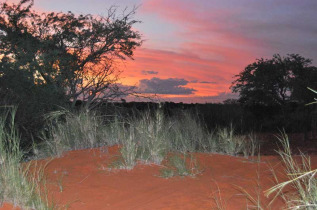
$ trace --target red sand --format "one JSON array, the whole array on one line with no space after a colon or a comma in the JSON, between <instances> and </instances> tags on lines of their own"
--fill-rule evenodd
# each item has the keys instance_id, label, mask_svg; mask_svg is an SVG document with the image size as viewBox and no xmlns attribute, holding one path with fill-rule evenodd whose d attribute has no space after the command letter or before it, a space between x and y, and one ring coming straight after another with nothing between
<instances>
[{"instance_id":1,"label":"red sand","mask_svg":"<svg viewBox=\"0 0 317 210\"><path fill-rule=\"evenodd\" d=\"M256 198L257 191L261 192L261 201L264 207L271 200L263 196L263 191L274 185L272 174L269 168L269 164L274 165L276 171L282 171L281 164L275 165L279 163L278 157L268 156L261 157L261 163L257 163L244 158L228 156L216 154L197 154L196 156L202 172L194 178L188 177L175 177L168 179L159 177L159 171L162 166L154 165L145 165L139 164L132 171L110 169L107 167L115 158L119 154L117 145L108 149L108 152L104 152L99 149L72 151L67 153L61 158L57 158L51 161L46 168L47 182L47 186L53 198L54 202L61 208L94 210L109 209L195 209L212 209L216 206L213 200L214 195L218 195L217 184L221 193L221 199L226 202L227 209L245 209L248 204L252 205L241 191L239 191L237 186L241 187ZM284 205L281 199L273 203L272 209L279 209ZM311 161L316 164L317 156L313 156ZM10 205L0 209L13 209ZM256 177L259 170L260 178ZM256 185L259 181L260 186Z\"/></svg>"}]
</instances>

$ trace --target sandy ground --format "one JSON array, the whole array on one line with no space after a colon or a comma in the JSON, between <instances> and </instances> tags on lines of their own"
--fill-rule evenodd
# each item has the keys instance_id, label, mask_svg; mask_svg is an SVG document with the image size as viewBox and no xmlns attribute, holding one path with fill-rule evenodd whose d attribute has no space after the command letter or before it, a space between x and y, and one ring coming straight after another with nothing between
<instances>
[{"instance_id":1,"label":"sandy ground","mask_svg":"<svg viewBox=\"0 0 317 210\"><path fill-rule=\"evenodd\" d=\"M246 209L247 205L253 205L246 197L246 193L241 191L240 187L255 198L259 195L263 208L267 205L272 197L267 198L263 195L263 191L274 185L273 177L270 169L272 166L283 180L283 169L277 156L262 156L260 162L250 160L240 157L235 157L216 154L195 154L202 172L194 177L175 177L167 179L159 177L162 166L156 165L145 165L139 164L134 169L129 171L125 170L109 169L108 166L119 156L119 150L116 145L107 149L94 149L68 152L63 157L53 159L47 166L46 170L47 182L47 186L53 201L62 209L91 210L112 209L174 209L214 209L216 205L214 197L226 205L227 209ZM277 199L272 205L272 209L281 209L284 204L281 199ZM312 161L316 167L317 160L317 156L313 156ZM12 209L12 206L6 204L1 209Z\"/></svg>"}]
</instances>

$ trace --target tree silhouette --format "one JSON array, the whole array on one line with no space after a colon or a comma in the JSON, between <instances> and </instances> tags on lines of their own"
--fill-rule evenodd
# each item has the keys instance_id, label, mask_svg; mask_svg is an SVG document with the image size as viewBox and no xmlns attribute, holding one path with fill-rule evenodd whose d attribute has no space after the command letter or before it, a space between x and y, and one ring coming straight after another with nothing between
<instances>
[{"instance_id":1,"label":"tree silhouette","mask_svg":"<svg viewBox=\"0 0 317 210\"><path fill-rule=\"evenodd\" d=\"M120 71L117 67L117 63L128 58L132 59L134 50L142 44L141 34L132 28L134 24L140 22L133 19L136 8L129 11L125 10L119 15L116 7L109 8L107 16L83 15L76 15L71 12L65 13L46 13L40 14L31 10L34 0L22 0L17 4L0 3L0 108L4 105L14 105L18 107L16 122L24 140L28 143L31 137L36 137L36 133L43 125L43 114L66 106L72 101L73 108L78 100L84 100L87 108L92 108L100 100L110 100L131 90L121 90L118 82Z\"/></svg>"},{"instance_id":2,"label":"tree silhouette","mask_svg":"<svg viewBox=\"0 0 317 210\"><path fill-rule=\"evenodd\" d=\"M247 106L259 105L264 106L283 106L286 102L293 101L302 104L310 102L314 96L312 92L307 89L307 87L316 88L317 86L317 68L311 65L313 60L307 59L297 54L288 54L287 57L283 57L276 53L271 59L257 59L255 63L250 64L239 74L235 76L237 78L232 84L231 88L233 92L238 92L240 96L239 102Z\"/></svg>"},{"instance_id":3,"label":"tree silhouette","mask_svg":"<svg viewBox=\"0 0 317 210\"><path fill-rule=\"evenodd\" d=\"M2 3L0 13L0 40L1 70L0 79L5 80L12 74L24 74L26 79L30 82L38 86L49 86L52 91L63 92L69 100L73 101L73 107L78 99L85 100L88 107L95 102L106 99L110 100L123 94L120 90L117 83L120 73L116 65L117 61L133 58L133 52L142 42L140 33L132 28L134 24L140 22L132 19L136 9L135 7L130 11L124 10L121 15L117 15L117 8L113 7L109 8L107 16L81 15L77 16L71 12L65 13L47 13L39 14L31 10L33 4L33 0L22 0L17 5L13 4Z\"/></svg>"}]
</instances>

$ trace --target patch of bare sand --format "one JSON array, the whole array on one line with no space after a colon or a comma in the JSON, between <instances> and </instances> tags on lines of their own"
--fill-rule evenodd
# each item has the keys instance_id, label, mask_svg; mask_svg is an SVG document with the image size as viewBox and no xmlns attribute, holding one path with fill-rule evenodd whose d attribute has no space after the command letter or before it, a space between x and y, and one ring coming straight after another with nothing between
<instances>
[{"instance_id":1,"label":"patch of bare sand","mask_svg":"<svg viewBox=\"0 0 317 210\"><path fill-rule=\"evenodd\" d=\"M216 206L212 199L213 195L220 196L217 192L217 184L219 188L222 200L226 201L227 209L245 209L247 204L252 205L246 198L244 194L238 190L238 185L256 198L259 191L262 204L264 206L268 204L270 200L263 195L263 191L274 185L273 177L269 165L273 166L278 173L282 172L283 170L277 156L267 156L261 157L261 162L259 163L242 158L215 154L195 154L202 172L194 178L188 177L175 177L168 179L159 177L161 166L155 165L145 165L139 164L132 171L108 169L108 165L112 163L115 158L119 156L119 150L118 146L109 147L107 152L98 149L94 149L68 152L63 157L52 160L46 168L47 184L48 189L55 203L62 207L79 210L82 209L174 209L211 209ZM279 209L284 205L282 199L277 199L273 204L272 209ZM311 160L316 163L316 156Z\"/></svg>"}]
</instances>

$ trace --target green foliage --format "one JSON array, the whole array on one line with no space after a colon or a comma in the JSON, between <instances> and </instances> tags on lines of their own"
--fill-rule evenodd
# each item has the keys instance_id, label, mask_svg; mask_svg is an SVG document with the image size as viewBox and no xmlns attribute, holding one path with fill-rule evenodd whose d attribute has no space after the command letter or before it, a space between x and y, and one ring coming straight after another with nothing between
<instances>
[{"instance_id":1,"label":"green foliage","mask_svg":"<svg viewBox=\"0 0 317 210\"><path fill-rule=\"evenodd\" d=\"M129 133L128 128L126 125L126 121L122 119L117 116L109 116L109 118L107 117L105 121L106 121L105 124L106 126L104 127L105 131L104 130L105 139L107 139L108 145L121 144L122 144L127 137L128 136L127 134Z\"/></svg>"}]
</instances>

